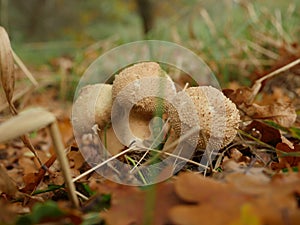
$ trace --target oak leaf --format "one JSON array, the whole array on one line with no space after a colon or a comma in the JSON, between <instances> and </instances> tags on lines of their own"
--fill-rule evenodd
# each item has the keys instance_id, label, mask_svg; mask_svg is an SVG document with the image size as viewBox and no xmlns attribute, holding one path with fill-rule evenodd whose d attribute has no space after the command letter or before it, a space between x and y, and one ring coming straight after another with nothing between
<instances>
[{"instance_id":1,"label":"oak leaf","mask_svg":"<svg viewBox=\"0 0 300 225\"><path fill-rule=\"evenodd\" d=\"M205 178L200 175L191 173L181 173L175 183L175 190L179 197L186 201L186 204L176 205L171 209L169 214L171 219L174 224L187 225L196 225L200 224L205 225L238 224L243 214L243 208L248 207L251 209L251 217L254 218L258 225L262 224L283 225L287 223L294 225L299 224L300 214L300 210L298 207L297 197L300 192L300 184L299 173L297 179L284 179L268 182L262 182L254 177L243 174L231 174L226 177L226 183L209 178Z\"/></svg>"},{"instance_id":2,"label":"oak leaf","mask_svg":"<svg viewBox=\"0 0 300 225\"><path fill-rule=\"evenodd\" d=\"M101 212L101 217L105 220L108 225L118 225L141 224L155 224L157 225L170 224L170 220L168 218L168 210L173 206L183 202L176 196L173 182L166 182L155 185L142 190L136 187L127 186L110 182L104 183L96 186L97 192L101 194L111 194L111 205L110 209L104 212Z\"/></svg>"}]
</instances>

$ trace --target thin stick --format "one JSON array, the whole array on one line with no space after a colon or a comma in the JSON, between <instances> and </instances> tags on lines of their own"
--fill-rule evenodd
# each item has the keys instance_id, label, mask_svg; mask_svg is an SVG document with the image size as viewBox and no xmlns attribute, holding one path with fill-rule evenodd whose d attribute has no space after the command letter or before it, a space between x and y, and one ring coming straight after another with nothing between
<instances>
[{"instance_id":1,"label":"thin stick","mask_svg":"<svg viewBox=\"0 0 300 225\"><path fill-rule=\"evenodd\" d=\"M68 189L68 193L71 201L75 206L75 207L79 207L79 202L75 192L76 192L75 186L73 182L72 183L72 178L69 166L68 161L65 155L64 146L57 122L56 121L50 124L50 134L52 138L53 142L56 151L57 157L61 165L61 167L66 184L66 188Z\"/></svg>"},{"instance_id":2,"label":"thin stick","mask_svg":"<svg viewBox=\"0 0 300 225\"><path fill-rule=\"evenodd\" d=\"M258 93L262 85L262 82L266 80L287 70L288 70L293 67L300 63L300 58L292 62L270 73L255 81L255 84L251 87L253 93L252 98L252 102Z\"/></svg>"},{"instance_id":3,"label":"thin stick","mask_svg":"<svg viewBox=\"0 0 300 225\"><path fill-rule=\"evenodd\" d=\"M190 83L186 83L182 91L184 91L188 88L189 84Z\"/></svg>"},{"instance_id":4,"label":"thin stick","mask_svg":"<svg viewBox=\"0 0 300 225\"><path fill-rule=\"evenodd\" d=\"M81 193L77 191L74 192L80 197L87 201L88 200L90 199Z\"/></svg>"},{"instance_id":5,"label":"thin stick","mask_svg":"<svg viewBox=\"0 0 300 225\"><path fill-rule=\"evenodd\" d=\"M114 159L119 158L117 157L121 156L134 149L135 148L129 148L115 155L99 164L92 168L86 171L80 175L75 178L73 178L72 182L75 182L80 179L84 177L93 172L102 166L106 164Z\"/></svg>"},{"instance_id":6,"label":"thin stick","mask_svg":"<svg viewBox=\"0 0 300 225\"><path fill-rule=\"evenodd\" d=\"M32 74L27 68L25 65L15 52L12 49L12 53L15 61L24 73L33 84L34 86L38 86L38 83Z\"/></svg>"},{"instance_id":7,"label":"thin stick","mask_svg":"<svg viewBox=\"0 0 300 225\"><path fill-rule=\"evenodd\" d=\"M205 169L210 169L210 168L201 164L186 158L182 157L178 155L173 154L168 152L161 152L161 151L156 149L146 148L147 149L151 151L167 155L168 156L169 156L182 160L195 165L201 167ZM143 148L142 146L141 148Z\"/></svg>"}]
</instances>

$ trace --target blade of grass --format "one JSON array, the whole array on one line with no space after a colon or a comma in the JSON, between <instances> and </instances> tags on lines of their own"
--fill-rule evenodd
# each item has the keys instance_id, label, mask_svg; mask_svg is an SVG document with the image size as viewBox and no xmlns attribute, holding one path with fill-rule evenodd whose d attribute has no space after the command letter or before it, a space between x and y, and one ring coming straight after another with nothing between
<instances>
[{"instance_id":1,"label":"blade of grass","mask_svg":"<svg viewBox=\"0 0 300 225\"><path fill-rule=\"evenodd\" d=\"M130 157L126 155L125 154L125 158L133 164L135 168L137 165L137 164L134 159L133 159ZM140 172L142 171L138 171L138 173L144 184L147 185L147 183L142 173Z\"/></svg>"}]
</instances>

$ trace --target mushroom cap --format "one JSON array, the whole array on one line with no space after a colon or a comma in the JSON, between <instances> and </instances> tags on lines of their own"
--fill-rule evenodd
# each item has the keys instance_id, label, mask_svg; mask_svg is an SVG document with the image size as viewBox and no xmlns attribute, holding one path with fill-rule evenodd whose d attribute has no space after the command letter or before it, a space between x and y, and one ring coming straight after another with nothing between
<instances>
[{"instance_id":1,"label":"mushroom cap","mask_svg":"<svg viewBox=\"0 0 300 225\"><path fill-rule=\"evenodd\" d=\"M119 102L123 105L133 105L134 109L139 112L150 113L157 111L161 112L165 111L165 103L164 99L170 99L174 97L176 93L176 89L174 83L164 70L160 67L158 63L154 62L142 62L126 68L119 73L119 75L116 75L115 79L113 83L112 94L113 102L117 97Z\"/></svg>"},{"instance_id":2,"label":"mushroom cap","mask_svg":"<svg viewBox=\"0 0 300 225\"><path fill-rule=\"evenodd\" d=\"M97 124L99 128L104 128L109 121L110 121L112 104L112 86L108 84L104 84L100 83L101 84L87 85L81 89L79 95L74 104L73 109L72 116L74 127L76 131L84 133L91 132L94 125Z\"/></svg>"},{"instance_id":3,"label":"mushroom cap","mask_svg":"<svg viewBox=\"0 0 300 225\"><path fill-rule=\"evenodd\" d=\"M201 86L197 87L192 87L188 88L184 91L179 92L173 101L173 105L168 107L168 112L170 119L170 123L178 136L183 135L190 129L195 128L199 131L199 135L188 135L190 136L186 139L193 144L197 143L197 149L219 150L227 145L233 140L236 135L240 120L239 112L233 102L225 96L222 92L215 88L210 86ZM189 98L187 101L187 94ZM191 102L187 104L188 100ZM196 118L192 117L196 115Z\"/></svg>"}]
</instances>

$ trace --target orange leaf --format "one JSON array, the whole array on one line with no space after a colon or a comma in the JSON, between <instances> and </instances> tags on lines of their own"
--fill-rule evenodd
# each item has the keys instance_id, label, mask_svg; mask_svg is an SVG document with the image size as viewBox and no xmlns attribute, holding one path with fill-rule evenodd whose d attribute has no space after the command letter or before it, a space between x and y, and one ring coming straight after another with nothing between
<instances>
[{"instance_id":1,"label":"orange leaf","mask_svg":"<svg viewBox=\"0 0 300 225\"><path fill-rule=\"evenodd\" d=\"M282 156L282 153L278 152L277 154L279 158L279 163L274 163L273 166L274 169L282 169L287 167L288 166L295 167L293 166L298 166L298 165L300 162L300 157L294 156ZM294 147L294 149L290 148L286 143L279 143L276 145L276 149L280 150L287 153L300 152L300 146L299 144L295 144Z\"/></svg>"},{"instance_id":2,"label":"orange leaf","mask_svg":"<svg viewBox=\"0 0 300 225\"><path fill-rule=\"evenodd\" d=\"M150 188L154 190L141 190L136 187L134 187L117 184L111 182L107 182L98 186L97 187L99 194L107 194L111 193L112 197L111 208L107 211L100 214L105 220L108 225L116 225L143 224L150 215L152 218L151 224L161 225L166 224L170 224L168 217L168 210L173 206L182 202L175 194L174 188L174 184L171 182L167 182L156 185Z\"/></svg>"},{"instance_id":3,"label":"orange leaf","mask_svg":"<svg viewBox=\"0 0 300 225\"><path fill-rule=\"evenodd\" d=\"M246 205L252 209L251 213L257 220L261 224L284 225L288 220L290 224L296 225L299 224L300 210L298 207L297 198L300 192L300 183L299 176L296 180L292 178L271 183L262 182L254 177L250 177L244 174L231 174L225 177L227 183L218 181L211 178L205 178L199 174L187 173L181 173L175 183L175 190L179 197L188 202L184 204L174 206L169 213L171 221L175 224L186 225L215 225L232 224L241 219L242 208Z\"/></svg>"}]
</instances>

